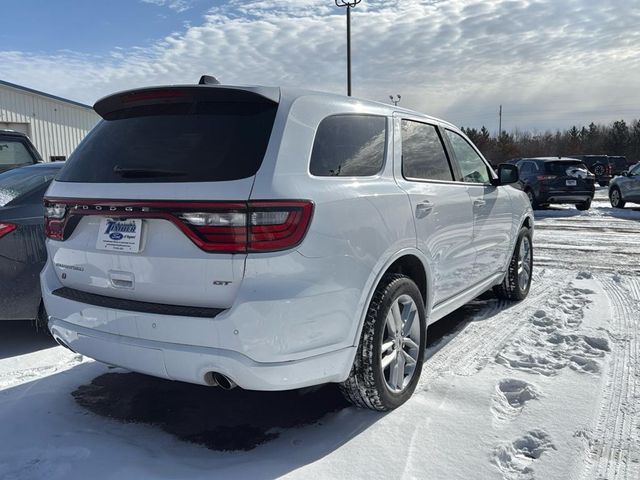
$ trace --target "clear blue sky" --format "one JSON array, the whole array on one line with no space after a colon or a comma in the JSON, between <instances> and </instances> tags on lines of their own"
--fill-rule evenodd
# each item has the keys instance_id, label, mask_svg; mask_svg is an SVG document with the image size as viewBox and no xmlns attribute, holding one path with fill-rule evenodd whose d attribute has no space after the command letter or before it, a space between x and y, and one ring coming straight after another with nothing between
<instances>
[{"instance_id":1,"label":"clear blue sky","mask_svg":"<svg viewBox=\"0 0 640 480\"><path fill-rule=\"evenodd\" d=\"M173 32L185 30L185 22L198 23L210 8L225 3L220 0L190 0L186 9L180 12L167 6L135 0L109 0L105 1L87 0L4 0L1 6L0 49L7 50L51 53L63 50L69 50L89 54L107 54L116 47L145 47Z\"/></svg>"}]
</instances>

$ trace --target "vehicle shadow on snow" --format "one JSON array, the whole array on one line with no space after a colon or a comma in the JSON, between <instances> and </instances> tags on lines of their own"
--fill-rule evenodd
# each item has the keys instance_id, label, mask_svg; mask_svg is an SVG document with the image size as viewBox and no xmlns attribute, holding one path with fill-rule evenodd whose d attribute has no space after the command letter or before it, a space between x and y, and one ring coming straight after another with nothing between
<instances>
[{"instance_id":1,"label":"vehicle shadow on snow","mask_svg":"<svg viewBox=\"0 0 640 480\"><path fill-rule=\"evenodd\" d=\"M329 442L324 437L322 449L333 450L366 429L381 418L384 414L357 410L344 400L336 385L331 384L307 389L279 392L263 392L243 390L239 388L229 391L216 388L170 381L139 374L115 370L94 378L91 383L79 386L72 394L77 403L94 414L127 423L147 424L171 434L184 441L201 445L216 451L248 451L277 438L288 431L313 426L335 430L336 421L341 423L341 433L333 433ZM483 308L481 302L464 307L428 328L427 353L443 348L449 340L462 331L465 325L474 319L478 310Z\"/></svg>"},{"instance_id":2,"label":"vehicle shadow on snow","mask_svg":"<svg viewBox=\"0 0 640 480\"><path fill-rule=\"evenodd\" d=\"M327 414L341 410L349 406L335 386L328 385L317 388L279 392L266 392L250 391L239 388L229 391L217 388L170 381L135 373L108 373L95 378L90 384L78 387L72 394L78 404L95 414L129 423L142 423L152 425L185 441L202 445L212 450L225 451L247 451L278 437L283 430L317 423Z\"/></svg>"},{"instance_id":3,"label":"vehicle shadow on snow","mask_svg":"<svg viewBox=\"0 0 640 480\"><path fill-rule=\"evenodd\" d=\"M54 347L57 345L51 336L42 331L38 331L35 326L33 321L3 321L0 321L0 360L3 359L30 353Z\"/></svg>"}]
</instances>

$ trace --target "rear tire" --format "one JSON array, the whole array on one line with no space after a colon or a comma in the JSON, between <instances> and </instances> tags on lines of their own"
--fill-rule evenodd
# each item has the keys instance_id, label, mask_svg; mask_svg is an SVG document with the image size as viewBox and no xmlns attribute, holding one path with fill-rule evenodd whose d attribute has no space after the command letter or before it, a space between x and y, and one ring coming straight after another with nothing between
<instances>
[{"instance_id":1,"label":"rear tire","mask_svg":"<svg viewBox=\"0 0 640 480\"><path fill-rule=\"evenodd\" d=\"M618 187L614 187L610 189L609 196L612 207L617 208L624 208L626 202L624 200Z\"/></svg>"},{"instance_id":2,"label":"rear tire","mask_svg":"<svg viewBox=\"0 0 640 480\"><path fill-rule=\"evenodd\" d=\"M539 205L534 193L531 189L527 189L525 192L527 195L529 199L531 206L534 210L539 208Z\"/></svg>"},{"instance_id":3,"label":"rear tire","mask_svg":"<svg viewBox=\"0 0 640 480\"><path fill-rule=\"evenodd\" d=\"M36 330L41 334L48 336L51 336L50 331L48 327L48 315L45 308L44 303L41 301L35 321Z\"/></svg>"},{"instance_id":4,"label":"rear tire","mask_svg":"<svg viewBox=\"0 0 640 480\"><path fill-rule=\"evenodd\" d=\"M502 299L513 300L523 300L528 295L531 283L533 264L533 251L531 233L530 229L525 226L520 229L513 255L509 264L507 272L502 283L494 287L494 291L497 296Z\"/></svg>"},{"instance_id":5,"label":"rear tire","mask_svg":"<svg viewBox=\"0 0 640 480\"><path fill-rule=\"evenodd\" d=\"M385 276L377 287L370 304L365 318L361 337L351 371L346 381L340 384L340 389L347 400L356 406L379 411L386 411L397 408L408 400L414 392L421 374L426 340L426 322L424 305L421 293L415 283L404 275L394 274Z\"/></svg>"},{"instance_id":6,"label":"rear tire","mask_svg":"<svg viewBox=\"0 0 640 480\"><path fill-rule=\"evenodd\" d=\"M589 210L589 209L591 205L591 199L589 199L589 200L575 205L578 210L583 211Z\"/></svg>"}]
</instances>

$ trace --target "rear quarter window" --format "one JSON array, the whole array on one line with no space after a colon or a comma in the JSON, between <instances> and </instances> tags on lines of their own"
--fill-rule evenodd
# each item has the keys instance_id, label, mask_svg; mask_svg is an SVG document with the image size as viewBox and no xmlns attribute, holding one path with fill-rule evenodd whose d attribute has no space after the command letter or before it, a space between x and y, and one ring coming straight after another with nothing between
<instances>
[{"instance_id":1,"label":"rear quarter window","mask_svg":"<svg viewBox=\"0 0 640 480\"><path fill-rule=\"evenodd\" d=\"M333 115L322 120L318 127L313 146L309 169L311 174L317 176L372 176L377 174L381 171L384 164L386 140L386 117L369 115L348 115Z\"/></svg>"}]
</instances>

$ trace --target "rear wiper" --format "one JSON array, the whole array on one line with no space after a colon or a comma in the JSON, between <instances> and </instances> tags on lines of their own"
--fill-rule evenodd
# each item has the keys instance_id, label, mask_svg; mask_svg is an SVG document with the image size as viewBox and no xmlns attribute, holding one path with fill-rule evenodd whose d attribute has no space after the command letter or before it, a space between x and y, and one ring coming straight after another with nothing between
<instances>
[{"instance_id":1,"label":"rear wiper","mask_svg":"<svg viewBox=\"0 0 640 480\"><path fill-rule=\"evenodd\" d=\"M147 168L127 168L116 165L113 169L113 173L117 174L123 177L171 177L186 176L187 172L170 170Z\"/></svg>"}]
</instances>

